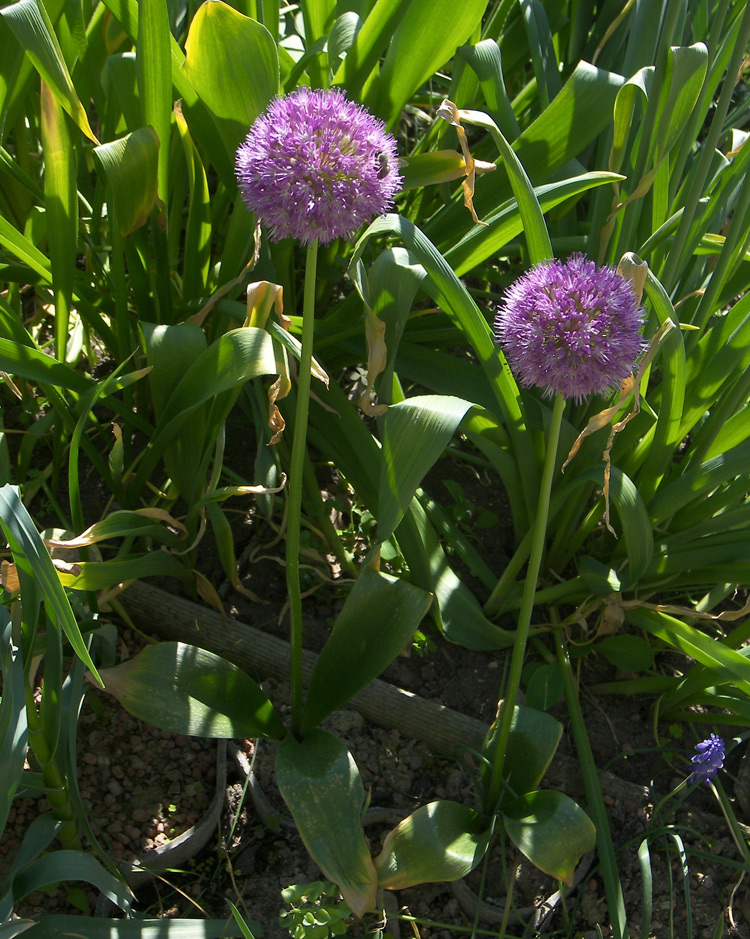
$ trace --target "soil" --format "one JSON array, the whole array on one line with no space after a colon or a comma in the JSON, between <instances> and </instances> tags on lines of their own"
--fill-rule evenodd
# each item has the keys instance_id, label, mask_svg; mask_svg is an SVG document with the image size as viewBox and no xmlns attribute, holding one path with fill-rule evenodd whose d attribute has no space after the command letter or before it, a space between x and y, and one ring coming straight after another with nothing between
<instances>
[{"instance_id":1,"label":"soil","mask_svg":"<svg viewBox=\"0 0 750 939\"><path fill-rule=\"evenodd\" d=\"M582 707L597 766L634 785L606 799L632 938L708 939L715 936L750 938L750 901L739 854L708 788L693 786L685 800L654 815L654 807L683 777L693 741L672 736L680 729L659 727L660 740L654 741L650 701L596 696L585 689L615 676L614 668L593 654L581 659ZM225 797L218 833L199 854L137 888L139 913L157 917L229 917L228 899L252 922L257 938L284 939L290 934L279 925L283 888L321 878L288 820L273 779L273 745L239 740L227 758ZM185 832L204 815L214 794L217 762L216 742L163 733L128 716L112 698L91 689L81 715L78 742L79 787L93 825L111 857L129 863ZM374 853L387 829L419 805L443 797L473 803L477 766L461 756L451 760L394 731L369 725L355 710L343 709L323 725L343 739L356 759L373 807L386 810L387 823L366 827ZM511 884L513 909L522 911L503 934L508 937L559 935L589 939L612 934L597 856L583 860L581 881L554 904L558 884L497 843L486 867L467 878L467 887L491 903L503 903ZM495 715L505 656L469 652L432 635L397 659L382 677L389 682L489 724ZM260 604L231 588L208 544L201 548L201 570L219 589L227 614L286 638L283 546L269 525L247 515L245 504L233 516L243 586L259 596ZM390 934L447 939L472 928L471 900L450 884L432 884L397 892L384 899ZM427 482L436 499L449 506L453 497L441 484L444 478L459 482L467 497L470 531L472 507L481 506L497 515L496 529L481 533L497 569L508 549L502 498L480 477L452 463L443 463ZM308 572L311 594L304 603L306 646L319 651L345 595L323 553ZM68 884L29 896L17 913L33 918L53 912L108 912L87 887ZM0 875L5 872L31 819L46 808L44 802L16 799L0 849ZM639 848L648 839L654 896L650 931L640 934L643 880ZM565 727L559 753L576 759L563 701L550 710ZM118 644L120 657L132 656L144 639L121 625ZM556 783L585 806L585 795L576 776L561 780ZM731 796L741 756L739 747L728 761L725 782ZM480 917L480 928L500 937L497 908ZM274 703L287 701L288 689L282 681L263 685ZM353 937L377 930L376 916L349 930ZM538 919L538 908L547 900L553 908L548 918ZM482 586L465 570L466 580L481 598ZM248 785L247 762L253 763L253 784ZM172 582L161 585L177 593L182 589Z\"/></svg>"}]
</instances>

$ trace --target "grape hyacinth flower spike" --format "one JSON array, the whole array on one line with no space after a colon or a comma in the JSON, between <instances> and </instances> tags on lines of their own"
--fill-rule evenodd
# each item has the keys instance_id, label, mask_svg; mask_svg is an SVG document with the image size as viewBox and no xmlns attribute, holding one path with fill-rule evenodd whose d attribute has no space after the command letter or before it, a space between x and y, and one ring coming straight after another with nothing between
<instances>
[{"instance_id":1,"label":"grape hyacinth flower spike","mask_svg":"<svg viewBox=\"0 0 750 939\"><path fill-rule=\"evenodd\" d=\"M274 99L266 110L254 123L236 155L236 174L241 194L248 208L267 225L274 240L292 237L307 245L315 241L326 244L338 238L351 238L361 226L390 208L401 183L395 138L385 130L385 125L362 107L347 99L341 91L301 88L288 96Z\"/></svg>"},{"instance_id":2,"label":"grape hyacinth flower spike","mask_svg":"<svg viewBox=\"0 0 750 939\"><path fill-rule=\"evenodd\" d=\"M610 266L600 267L577 252L564 263L556 259L539 263L508 288L495 320L495 333L511 369L525 387L536 386L543 388L548 398L558 393L580 402L589 395L607 393L633 372L636 361L645 348L641 333L645 310L639 307L631 282Z\"/></svg>"},{"instance_id":3,"label":"grape hyacinth flower spike","mask_svg":"<svg viewBox=\"0 0 750 939\"><path fill-rule=\"evenodd\" d=\"M687 783L704 781L708 786L720 769L724 768L725 744L722 738L712 732L711 736L697 744L695 748L696 752L691 758L691 765L686 768L692 771Z\"/></svg>"}]
</instances>

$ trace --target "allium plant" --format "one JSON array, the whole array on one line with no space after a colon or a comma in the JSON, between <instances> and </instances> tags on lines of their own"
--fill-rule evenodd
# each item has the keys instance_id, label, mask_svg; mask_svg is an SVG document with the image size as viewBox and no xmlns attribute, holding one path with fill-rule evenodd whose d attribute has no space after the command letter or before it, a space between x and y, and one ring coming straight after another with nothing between
<instances>
[{"instance_id":1,"label":"allium plant","mask_svg":"<svg viewBox=\"0 0 750 939\"><path fill-rule=\"evenodd\" d=\"M395 138L386 132L384 124L362 107L350 101L338 90L313 90L301 88L289 96L275 99L253 125L237 152L236 171L240 191L247 206L267 225L274 240L292 237L307 245L316 240L326 244L337 238L351 238L363 224L390 208L400 184Z\"/></svg>"},{"instance_id":2,"label":"allium plant","mask_svg":"<svg viewBox=\"0 0 750 939\"><path fill-rule=\"evenodd\" d=\"M556 259L542 262L520 278L507 290L495 320L495 333L511 368L524 386L544 387L546 397L559 393L578 402L592 394L602 394L614 388L631 372L644 344L640 334L645 311L639 307L631 282L609 266L597 269L596 264L577 252L564 263Z\"/></svg>"},{"instance_id":3,"label":"allium plant","mask_svg":"<svg viewBox=\"0 0 750 939\"><path fill-rule=\"evenodd\" d=\"M506 688L506 700L513 703L518 693L534 603L534 597L545 544L551 489L562 420L567 397L579 401L592 394L608 391L631 373L644 346L640 333L643 316L631 283L611 267L600 268L580 254L574 254L565 264L555 259L543 259L509 288L496 316L495 333L509 364L524 385L543 387L546 396L554 396L553 410L519 618ZM511 708L503 708L491 784L493 795L500 797L504 753L510 733Z\"/></svg>"},{"instance_id":4,"label":"allium plant","mask_svg":"<svg viewBox=\"0 0 750 939\"><path fill-rule=\"evenodd\" d=\"M302 608L299 568L302 486L309 407L314 330L316 270L318 242L326 244L340 237L351 237L361 225L390 207L400 184L395 139L385 131L385 125L338 90L299 89L287 97L274 99L265 113L256 120L236 154L236 173L244 202L270 229L272 239L292 237L307 245L303 309L303 323L298 390L289 478L286 551L286 568L290 618L292 729L299 736L302 716Z\"/></svg>"}]
</instances>

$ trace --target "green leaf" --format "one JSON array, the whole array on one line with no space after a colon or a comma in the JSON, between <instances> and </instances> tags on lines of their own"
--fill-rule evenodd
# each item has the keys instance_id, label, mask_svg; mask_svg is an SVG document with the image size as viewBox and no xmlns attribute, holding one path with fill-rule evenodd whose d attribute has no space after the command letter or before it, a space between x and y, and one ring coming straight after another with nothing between
<instances>
[{"instance_id":1,"label":"green leaf","mask_svg":"<svg viewBox=\"0 0 750 939\"><path fill-rule=\"evenodd\" d=\"M31 61L43 79L51 89L59 102L86 136L97 145L98 141L91 129L85 110L74 87L58 41L44 4L36 0L19 0L17 2L0 10L0 16L3 16Z\"/></svg>"},{"instance_id":2,"label":"green leaf","mask_svg":"<svg viewBox=\"0 0 750 939\"><path fill-rule=\"evenodd\" d=\"M116 697L128 712L152 725L174 733L217 738L244 738L258 736L282 739L286 733L282 720L256 682L235 665L219 656L195 646L177 642L166 642L148 646L132 658L115 667L101 671L106 691Z\"/></svg>"},{"instance_id":3,"label":"green leaf","mask_svg":"<svg viewBox=\"0 0 750 939\"><path fill-rule=\"evenodd\" d=\"M529 513L536 496L535 490L537 475L532 452L523 436L525 420L522 414L518 389L508 370L503 368L503 359L496 349L494 339L488 323L467 291L445 259L420 229L403 217L390 214L375 220L358 240L350 267L356 264L370 238L385 231L398 235L427 271L438 290L440 305L464 332L476 354L513 439Z\"/></svg>"},{"instance_id":4,"label":"green leaf","mask_svg":"<svg viewBox=\"0 0 750 939\"><path fill-rule=\"evenodd\" d=\"M244 326L225 333L198 356L184 373L165 404L147 450L143 454L136 476L131 485L132 492L140 492L168 445L194 413L196 408L230 390L238 392L243 383L254 377L277 373L272 336L265 330Z\"/></svg>"},{"instance_id":5,"label":"green leaf","mask_svg":"<svg viewBox=\"0 0 750 939\"><path fill-rule=\"evenodd\" d=\"M554 705L562 696L564 692L564 682L561 670L557 662L542 664L536 668L528 682L526 689L526 706L539 711L546 711Z\"/></svg>"},{"instance_id":6,"label":"green leaf","mask_svg":"<svg viewBox=\"0 0 750 939\"><path fill-rule=\"evenodd\" d=\"M126 237L145 223L156 203L158 182L159 139L153 127L142 127L122 139L100 145L93 150L94 159L107 182L121 237Z\"/></svg>"},{"instance_id":7,"label":"green leaf","mask_svg":"<svg viewBox=\"0 0 750 939\"><path fill-rule=\"evenodd\" d=\"M652 667L654 662L654 652L650 643L641 637L629 635L608 636L592 648L601 653L611 664L620 669L631 671L644 671Z\"/></svg>"},{"instance_id":8,"label":"green leaf","mask_svg":"<svg viewBox=\"0 0 750 939\"><path fill-rule=\"evenodd\" d=\"M429 607L432 598L428 593L402 580L376 571L367 566L356 582L317 661L311 677L302 723L303 731L309 730L355 695L388 666L411 639Z\"/></svg>"},{"instance_id":9,"label":"green leaf","mask_svg":"<svg viewBox=\"0 0 750 939\"><path fill-rule=\"evenodd\" d=\"M415 494L423 478L442 453L472 404L455 397L426 395L411 398L389 407L385 420L383 447L384 460L381 471L378 506L378 540L381 544L393 534Z\"/></svg>"},{"instance_id":10,"label":"green leaf","mask_svg":"<svg viewBox=\"0 0 750 939\"><path fill-rule=\"evenodd\" d=\"M671 47L667 57L667 70L657 113L656 126L656 161L661 162L683 133L692 114L702 88L706 73L709 55L707 47L702 41L689 47Z\"/></svg>"},{"instance_id":11,"label":"green leaf","mask_svg":"<svg viewBox=\"0 0 750 939\"><path fill-rule=\"evenodd\" d=\"M510 794L528 793L538 786L557 749L562 733L562 725L547 713L528 707L515 705L509 739L503 763L507 780L507 789L503 795L504 802L508 800ZM490 793L491 767L484 763L482 767L483 803L485 811L492 812L501 793ZM495 721L490 728L483 749L484 756L492 763L496 746L499 722Z\"/></svg>"},{"instance_id":12,"label":"green leaf","mask_svg":"<svg viewBox=\"0 0 750 939\"><path fill-rule=\"evenodd\" d=\"M52 283L52 277L49 260L32 242L21 233L6 219L0 214L0 244L4 247L41 277L47 283Z\"/></svg>"},{"instance_id":13,"label":"green leaf","mask_svg":"<svg viewBox=\"0 0 750 939\"><path fill-rule=\"evenodd\" d=\"M375 860L379 886L394 890L425 883L457 880L467 875L483 859L489 844L490 832L477 812L465 805L448 801L436 801L421 807L405 819L386 836L381 853Z\"/></svg>"},{"instance_id":14,"label":"green leaf","mask_svg":"<svg viewBox=\"0 0 750 939\"><path fill-rule=\"evenodd\" d=\"M63 363L55 360L35 348L10 339L0 338L0 369L20 378L41 384L48 384L56 387L69 389L81 395L89 393L94 386L84 375Z\"/></svg>"},{"instance_id":15,"label":"green leaf","mask_svg":"<svg viewBox=\"0 0 750 939\"><path fill-rule=\"evenodd\" d=\"M612 465L610 476L610 499L617 510L622 527L629 565L625 580L627 584L635 585L650 563L653 555L653 532L650 519L639 493L632 480L616 467Z\"/></svg>"},{"instance_id":16,"label":"green leaf","mask_svg":"<svg viewBox=\"0 0 750 939\"><path fill-rule=\"evenodd\" d=\"M46 603L50 622L56 622L58 628L62 629L76 654L92 673L97 682L101 683L95 666L90 656L69 602L49 554L15 487L7 484L0 489L0 524L13 554L16 564L25 571L41 592Z\"/></svg>"},{"instance_id":17,"label":"green leaf","mask_svg":"<svg viewBox=\"0 0 750 939\"><path fill-rule=\"evenodd\" d=\"M377 876L360 822L364 804L364 787L354 760L342 742L332 735L317 729L308 732L301 742L289 734L279 746L276 759L276 772L279 789L291 812L306 848L325 876L338 886L344 899L358 918L374 908L377 890Z\"/></svg>"},{"instance_id":18,"label":"green leaf","mask_svg":"<svg viewBox=\"0 0 750 939\"><path fill-rule=\"evenodd\" d=\"M148 377L156 417L159 421L175 388L188 370L207 349L207 342L202 329L194 323L185 322L169 326L156 326L146 323L141 324L146 342L147 360L152 369ZM198 472L204 453L206 429L206 413L203 407L195 409L190 420L174 438L164 447L163 460L170 477L188 506L193 504L204 483Z\"/></svg>"},{"instance_id":19,"label":"green leaf","mask_svg":"<svg viewBox=\"0 0 750 939\"><path fill-rule=\"evenodd\" d=\"M379 81L373 84L372 93L366 96L365 102L390 125L398 119L404 106L414 92L454 55L458 47L467 41L479 23L487 5L485 0L466 0L458 5L452 0L412 0L400 16L381 70ZM349 55L356 54L356 43Z\"/></svg>"},{"instance_id":20,"label":"green leaf","mask_svg":"<svg viewBox=\"0 0 750 939\"><path fill-rule=\"evenodd\" d=\"M596 837L596 831L591 821L581 808L567 796L559 791L541 791L527 793L503 808L503 819L506 832L518 849L540 870L572 887L575 867L582 856L594 848Z\"/></svg>"},{"instance_id":21,"label":"green leaf","mask_svg":"<svg viewBox=\"0 0 750 939\"><path fill-rule=\"evenodd\" d=\"M4 831L12 799L23 772L24 763L28 750L28 741L25 702L25 684L24 669L20 651L12 641L12 625L9 612L4 607L0 607L0 662L3 684L0 706L0 832Z\"/></svg>"},{"instance_id":22,"label":"green leaf","mask_svg":"<svg viewBox=\"0 0 750 939\"><path fill-rule=\"evenodd\" d=\"M418 499L414 499L408 511L397 530L397 538L407 560L414 581L424 589L434 593L436 601L432 608L438 627L449 641L474 650L494 650L512 647L515 633L495 625L483 614L480 604L469 588L453 571L427 514Z\"/></svg>"},{"instance_id":23,"label":"green leaf","mask_svg":"<svg viewBox=\"0 0 750 939\"><path fill-rule=\"evenodd\" d=\"M690 626L667 614L645 609L627 609L625 613L628 622L643 629L702 664L715 673L717 681L730 682L746 694L750 694L750 661L738 652L717 641L694 627Z\"/></svg>"},{"instance_id":24,"label":"green leaf","mask_svg":"<svg viewBox=\"0 0 750 939\"><path fill-rule=\"evenodd\" d=\"M45 168L44 185L48 246L52 271L55 309L54 315L55 355L59 361L64 360L68 338L69 318L73 297L73 279L76 268L76 255L78 239L78 212L76 182L76 164L65 113L47 84L43 82L41 97L41 126Z\"/></svg>"},{"instance_id":25,"label":"green leaf","mask_svg":"<svg viewBox=\"0 0 750 939\"><path fill-rule=\"evenodd\" d=\"M497 253L509 242L523 231L523 221L519 212L517 201L513 197L482 218L486 226L474 227L462 238L446 250L445 255L450 261L458 275L462 276ZM611 183L622 178L617 174L605 172L591 172L560 181L546 184L533 188L542 211L547 212L563 202L591 189Z\"/></svg>"},{"instance_id":26,"label":"green leaf","mask_svg":"<svg viewBox=\"0 0 750 939\"><path fill-rule=\"evenodd\" d=\"M183 70L187 79L210 111L219 129L224 146L233 159L236 148L247 134L251 125L279 91L279 67L276 43L266 28L219 0L202 3L192 22L186 42L186 56Z\"/></svg>"},{"instance_id":27,"label":"green leaf","mask_svg":"<svg viewBox=\"0 0 750 939\"><path fill-rule=\"evenodd\" d=\"M13 879L13 895L18 900L39 889L64 881L81 881L92 884L110 900L124 910L129 912L131 897L130 890L101 865L97 859L81 851L67 850L57 850L34 860L31 864L18 871Z\"/></svg>"},{"instance_id":28,"label":"green leaf","mask_svg":"<svg viewBox=\"0 0 750 939\"><path fill-rule=\"evenodd\" d=\"M137 76L144 124L153 128L160 144L158 155L158 194L161 201L166 205L168 201L168 177L172 101L171 60L169 18L166 0L139 0L139 27L136 54Z\"/></svg>"}]
</instances>

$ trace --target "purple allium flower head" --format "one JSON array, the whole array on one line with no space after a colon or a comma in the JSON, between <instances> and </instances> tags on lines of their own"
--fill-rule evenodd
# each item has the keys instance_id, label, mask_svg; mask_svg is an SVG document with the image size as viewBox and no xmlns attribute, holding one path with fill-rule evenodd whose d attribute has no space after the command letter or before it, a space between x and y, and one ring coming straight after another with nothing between
<instances>
[{"instance_id":1,"label":"purple allium flower head","mask_svg":"<svg viewBox=\"0 0 750 939\"><path fill-rule=\"evenodd\" d=\"M325 244L339 237L350 238L365 222L389 209L401 183L395 140L385 129L385 125L362 107L350 101L338 90L314 90L300 88L286 97L276 98L254 123L236 155L236 174L242 196L247 206L267 225L274 240L293 237L306 244L316 239Z\"/></svg>"},{"instance_id":2,"label":"purple allium flower head","mask_svg":"<svg viewBox=\"0 0 750 939\"><path fill-rule=\"evenodd\" d=\"M631 372L645 345L640 333L644 316L630 282L609 265L598 269L595 264L578 252L563 263L558 260L545 261L530 270L507 289L495 319L495 333L510 366L523 385L544 387L546 396L560 393L579 402L588 395L604 393L615 387Z\"/></svg>"},{"instance_id":3,"label":"purple allium flower head","mask_svg":"<svg viewBox=\"0 0 750 939\"><path fill-rule=\"evenodd\" d=\"M691 765L685 768L692 770L691 775L688 780L689 783L704 781L708 784L724 766L725 744L722 738L712 732L711 736L697 744L695 748L696 752L691 759Z\"/></svg>"}]
</instances>

